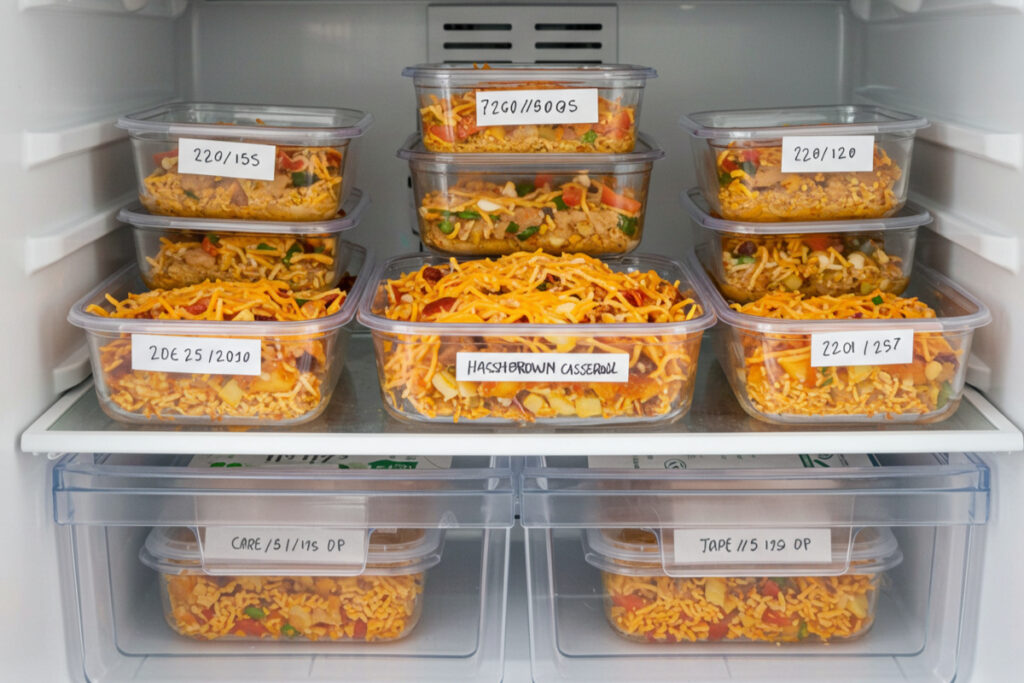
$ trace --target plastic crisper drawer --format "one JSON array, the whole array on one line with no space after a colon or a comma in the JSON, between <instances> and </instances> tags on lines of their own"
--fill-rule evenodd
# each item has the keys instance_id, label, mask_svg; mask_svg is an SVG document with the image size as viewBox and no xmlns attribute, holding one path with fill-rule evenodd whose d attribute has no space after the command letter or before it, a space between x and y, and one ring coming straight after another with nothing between
<instances>
[{"instance_id":1,"label":"plastic crisper drawer","mask_svg":"<svg viewBox=\"0 0 1024 683\"><path fill-rule=\"evenodd\" d=\"M509 531L514 519L513 475L508 458L384 456L184 456L72 455L59 460L53 471L54 516L62 531L64 597L76 611L83 668L86 680L284 680L500 680Z\"/></svg>"},{"instance_id":2,"label":"plastic crisper drawer","mask_svg":"<svg viewBox=\"0 0 1024 683\"><path fill-rule=\"evenodd\" d=\"M858 454L793 456L718 456L528 457L521 475L521 515L526 534L531 637L535 680L631 680L631 673L643 669L645 680L675 681L683 669L690 680L837 680L846 683L873 681L954 681L963 662L962 642L973 631L979 583L979 548L989 509L989 469L973 454Z\"/></svg>"}]
</instances>

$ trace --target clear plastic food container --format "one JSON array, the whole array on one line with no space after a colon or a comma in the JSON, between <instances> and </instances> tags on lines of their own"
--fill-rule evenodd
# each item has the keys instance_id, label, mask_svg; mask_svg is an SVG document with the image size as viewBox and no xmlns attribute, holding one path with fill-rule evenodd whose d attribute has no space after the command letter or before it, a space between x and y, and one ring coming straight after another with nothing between
<instances>
[{"instance_id":1,"label":"clear plastic food container","mask_svg":"<svg viewBox=\"0 0 1024 683\"><path fill-rule=\"evenodd\" d=\"M915 131L928 125L927 119L864 104L702 112L682 116L680 124L694 138L692 146L700 187L713 213L730 220L766 222L875 218L894 215L905 204Z\"/></svg>"},{"instance_id":2,"label":"clear plastic food container","mask_svg":"<svg viewBox=\"0 0 1024 683\"><path fill-rule=\"evenodd\" d=\"M570 251L596 255L625 254L638 246L642 236L652 162L665 156L663 151L642 135L634 152L623 154L594 154L582 160L575 154L530 155L490 154L461 155L426 152L417 136L411 136L397 155L410 163L421 240L428 247L438 252L459 255L494 255L541 249L554 254Z\"/></svg>"},{"instance_id":3,"label":"clear plastic food container","mask_svg":"<svg viewBox=\"0 0 1024 683\"><path fill-rule=\"evenodd\" d=\"M386 308L397 301L400 283L439 282L445 273L454 273L477 286L501 292L504 286L487 274L496 261L458 261L422 254L395 257L377 267L358 309L358 320L371 329L384 405L395 417L418 421L448 421L468 418L482 422L541 422L554 425L630 423L676 419L690 408L702 332L714 323L714 317L691 290L691 275L673 260L651 255L621 257L603 262L615 273L655 274L674 286L673 305L692 318L679 322L619 323L505 323L413 322L387 318ZM494 306L540 305L551 311L566 307L572 312L593 307L596 288L587 288L540 303L531 294L557 286L538 264L535 278L521 286L522 295L505 294ZM402 301L422 311L450 310L457 301L451 297L419 301L413 295L401 293ZM621 302L646 306L641 290L620 290ZM516 255L523 260L545 257L539 253ZM467 273L467 268L478 268L481 272Z\"/></svg>"},{"instance_id":4,"label":"clear plastic food container","mask_svg":"<svg viewBox=\"0 0 1024 683\"><path fill-rule=\"evenodd\" d=\"M867 294L875 290L900 294L905 290L911 274L918 227L931 223L930 213L910 203L895 215L887 218L843 221L794 222L782 224L730 221L712 216L697 187L681 194L681 202L698 228L698 243L707 243L710 251L721 256L707 264L709 273L721 293L729 300L743 303L757 299L772 291L800 291L807 295Z\"/></svg>"},{"instance_id":5,"label":"clear plastic food container","mask_svg":"<svg viewBox=\"0 0 1024 683\"><path fill-rule=\"evenodd\" d=\"M364 248L344 241L340 244L349 256L348 274L357 277L339 311L319 319L291 321L260 320L209 321L102 317L87 311L91 304L112 310L107 295L121 301L129 294L147 291L135 265L124 267L72 306L67 320L86 331L95 385L101 407L113 420L144 423L154 418L196 425L291 425L309 421L325 410L344 364L348 332L345 326L351 321L365 281L360 275L369 258Z\"/></svg>"},{"instance_id":6,"label":"clear plastic food container","mask_svg":"<svg viewBox=\"0 0 1024 683\"><path fill-rule=\"evenodd\" d=\"M194 284L207 280L244 281L254 282L263 279L283 280L296 290L326 290L337 286L348 267L350 254L342 249L346 243L339 239L339 234L358 225L370 198L355 188L336 217L328 221L296 222L247 221L227 219L184 218L152 214L136 202L120 210L118 220L132 225L138 266L144 283L151 289L170 289Z\"/></svg>"},{"instance_id":7,"label":"clear plastic food container","mask_svg":"<svg viewBox=\"0 0 1024 683\"><path fill-rule=\"evenodd\" d=\"M808 564L806 575L780 576L761 566L757 575L737 575L736 567L707 565L700 576L665 569L659 535L644 529L586 529L582 535L586 562L601 570L607 620L616 633L632 640L659 643L726 641L764 641L774 643L847 640L864 635L874 622L879 594L887 571L902 562L902 554L891 531L886 527L860 529L851 545L833 542L833 561L846 566L846 554L849 549L849 564L843 573L823 575ZM839 537L848 538L849 529L837 529Z\"/></svg>"},{"instance_id":8,"label":"clear plastic food container","mask_svg":"<svg viewBox=\"0 0 1024 683\"><path fill-rule=\"evenodd\" d=\"M204 103L172 103L121 117L116 125L129 131L134 151L140 202L150 213L173 216L278 221L324 221L333 219L352 186L350 174L354 168L352 142L369 128L373 118L364 112L347 109Z\"/></svg>"},{"instance_id":9,"label":"clear plastic food container","mask_svg":"<svg viewBox=\"0 0 1024 683\"><path fill-rule=\"evenodd\" d=\"M405 68L402 75L412 77L416 93L420 131L425 148L432 152L567 153L624 153L633 151L638 132L638 123L644 87L647 79L656 77L656 71L648 67L616 64L580 65L546 65L529 63L479 66L475 64L423 64Z\"/></svg>"},{"instance_id":10,"label":"clear plastic food container","mask_svg":"<svg viewBox=\"0 0 1024 683\"><path fill-rule=\"evenodd\" d=\"M364 566L339 565L334 576L329 566L319 565L315 575L263 575L259 566L239 562L235 568L219 566L215 574L204 568L203 553L193 529L182 527L154 527L139 554L140 562L160 573L160 589L166 621L177 634L200 640L236 639L313 640L383 642L404 638L416 625L421 615L426 570L440 563L444 532L437 529L393 529L371 531Z\"/></svg>"},{"instance_id":11,"label":"clear plastic food container","mask_svg":"<svg viewBox=\"0 0 1024 683\"><path fill-rule=\"evenodd\" d=\"M780 319L742 313L729 306L704 277L697 286L723 324L716 334L719 359L740 405L751 415L772 423L938 422L954 414L962 395L974 331L992 321L988 308L949 279L918 264L913 281L903 297L915 297L935 311L935 318L851 319ZM708 264L713 258L705 246L697 250L701 263ZM875 295L872 302L885 306L883 297Z\"/></svg>"}]
</instances>

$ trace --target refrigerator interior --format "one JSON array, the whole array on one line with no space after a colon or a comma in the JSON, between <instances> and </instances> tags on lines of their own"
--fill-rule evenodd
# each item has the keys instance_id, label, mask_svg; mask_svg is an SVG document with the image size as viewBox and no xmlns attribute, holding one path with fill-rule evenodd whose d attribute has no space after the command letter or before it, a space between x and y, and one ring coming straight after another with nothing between
<instances>
[{"instance_id":1,"label":"refrigerator interior","mask_svg":"<svg viewBox=\"0 0 1024 683\"><path fill-rule=\"evenodd\" d=\"M0 128L7 142L0 156L4 213L2 285L9 294L5 343L9 388L1 419L9 443L3 482L5 562L0 563L0 583L10 619L0 653L10 680L66 680L81 673L62 643L74 635L58 589L58 545L47 489L49 462L18 450L18 435L66 389L85 378L89 370L81 335L64 321L71 303L131 257L131 240L113 216L135 193L129 143L112 124L117 115L171 99L347 106L373 112L375 125L362 140L356 183L373 198L363 223L346 236L385 257L418 248L409 224L408 168L394 153L416 124L411 83L399 75L405 65L446 58L444 43L474 40L444 35L442 16L425 2L181 0L20 0L0 8L0 51L7 65ZM557 23L601 22L601 46L557 53L554 59L591 58L654 66L660 75L646 86L642 127L668 152L654 167L648 222L641 251L681 257L693 234L677 202L678 191L695 183L688 140L675 124L680 114L701 109L798 105L850 101L879 103L926 116L934 123L917 138L910 196L937 218L922 236L921 259L959 281L991 307L995 321L976 336L969 380L1017 425L1024 424L1024 406L1017 388L1024 379L1024 361L1012 352L1024 339L1024 316L1014 316L1014 295L1022 289L1019 217L1024 207L1024 76L1016 66L1024 36L1024 12L1019 3L989 0L709 1L688 2L561 3L547 20ZM1017 454L984 456L993 473L993 504L984 551L976 653L963 681L1009 681L1017 655L1007 644L1024 636L1012 606L1024 599L1017 569L1024 560L1018 536L1024 505L1014 492L1024 487L1024 469ZM509 24L508 50L535 60L534 9L486 3L472 21ZM462 59L502 59L505 52L473 48L457 52ZM942 448L922 435L921 450Z\"/></svg>"}]
</instances>

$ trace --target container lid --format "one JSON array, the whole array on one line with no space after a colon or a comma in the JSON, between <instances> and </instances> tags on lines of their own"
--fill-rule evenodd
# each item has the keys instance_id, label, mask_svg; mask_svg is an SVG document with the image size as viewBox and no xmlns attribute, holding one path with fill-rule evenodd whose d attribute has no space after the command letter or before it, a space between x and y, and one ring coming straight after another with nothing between
<instances>
[{"instance_id":1,"label":"container lid","mask_svg":"<svg viewBox=\"0 0 1024 683\"><path fill-rule=\"evenodd\" d=\"M214 561L208 557L201 542L205 539L206 528L199 527L198 532L188 527L154 527L148 535L139 555L140 561L148 567L167 574L176 574L189 571L218 575L267 575L281 572L327 576L359 575L365 572L380 575L405 575L423 571L438 564L441 558L444 534L441 529L372 529L361 531L369 536L363 554L355 561L333 563L321 561L314 564L280 559L268 561L238 560L226 560Z\"/></svg>"},{"instance_id":2,"label":"container lid","mask_svg":"<svg viewBox=\"0 0 1024 683\"><path fill-rule=\"evenodd\" d=\"M190 136L223 139L240 139L294 145L327 146L363 135L373 122L372 115L358 110L337 108L191 102L193 103L169 103L120 117L115 125L138 137L153 134L160 136Z\"/></svg>"},{"instance_id":3,"label":"container lid","mask_svg":"<svg viewBox=\"0 0 1024 683\"><path fill-rule=\"evenodd\" d=\"M415 84L465 86L500 85L500 81L509 82L553 81L581 82L587 85L614 85L616 81L631 80L646 80L657 76L656 70L650 67L625 64L548 64L522 63L487 65L480 66L474 63L429 63L405 67L401 75L413 78Z\"/></svg>"},{"instance_id":4,"label":"container lid","mask_svg":"<svg viewBox=\"0 0 1024 683\"><path fill-rule=\"evenodd\" d=\"M525 166L531 170L539 168L564 167L579 169L635 163L649 163L664 157L665 153L654 139L643 133L639 135L633 152L614 154L588 153L555 153L533 154L511 153L439 153L427 151L418 133L409 136L402 147L397 152L397 156L414 164L426 162L440 164L449 164L460 167L486 168L500 166Z\"/></svg>"},{"instance_id":5,"label":"container lid","mask_svg":"<svg viewBox=\"0 0 1024 683\"><path fill-rule=\"evenodd\" d=\"M367 275L372 264L372 257L363 247L345 240L340 240L337 252L350 255L345 271L357 277L339 311L321 318L298 321L222 321L109 318L86 312L89 305L109 306L106 294L122 299L130 293L149 291L141 279L137 264L132 263L121 268L76 302L70 310L67 319L71 324L89 331L120 334L209 335L247 337L259 337L322 333L342 327L352 320L360 297L368 282Z\"/></svg>"},{"instance_id":6,"label":"container lid","mask_svg":"<svg viewBox=\"0 0 1024 683\"><path fill-rule=\"evenodd\" d=\"M800 135L864 135L915 131L930 125L926 118L871 105L825 105L768 109L705 111L682 115L679 125L696 138L722 138L760 140Z\"/></svg>"},{"instance_id":7,"label":"container lid","mask_svg":"<svg viewBox=\"0 0 1024 683\"><path fill-rule=\"evenodd\" d=\"M357 226L370 202L369 194L354 188L334 219L320 221L262 221L182 217L152 214L142 206L139 201L134 201L121 209L116 219L139 229L147 230L213 231L220 233L247 233L270 234L311 235L339 233Z\"/></svg>"},{"instance_id":8,"label":"container lid","mask_svg":"<svg viewBox=\"0 0 1024 683\"><path fill-rule=\"evenodd\" d=\"M822 564L788 565L783 566L728 564L674 564L666 547L671 533L671 529L608 529L592 528L584 530L582 539L586 561L597 568L615 573L638 576L650 576L652 572L675 576L781 576L783 572L799 572L806 575L833 575L851 573L880 573L902 562L902 555L895 537L888 527L867 527L859 529L837 527L832 529L832 563ZM762 530L770 534L771 528Z\"/></svg>"},{"instance_id":9,"label":"container lid","mask_svg":"<svg viewBox=\"0 0 1024 683\"><path fill-rule=\"evenodd\" d=\"M378 265L368 280L366 292L360 301L357 316L358 321L372 330L400 334L503 336L519 338L525 335L563 335L567 334L584 336L599 335L673 335L699 332L714 325L716 319L693 283L694 279L687 268L669 258L647 254L634 254L601 260L615 270L626 272L654 270L665 279L679 282L679 287L685 291L693 287L695 299L703 309L701 315L688 321L645 323L551 323L539 324L507 323L459 323L415 322L391 320L375 310L378 305L378 295L385 280L418 270L425 265L441 265L449 263L451 258L421 253L413 253L394 257Z\"/></svg>"},{"instance_id":10,"label":"container lid","mask_svg":"<svg viewBox=\"0 0 1024 683\"><path fill-rule=\"evenodd\" d=\"M697 224L717 232L762 235L786 235L808 233L826 233L857 232L914 228L926 225L933 221L930 213L909 200L898 213L889 217L866 219L785 222L773 223L739 221L727 220L711 215L709 206L698 187L694 187L680 193L680 203Z\"/></svg>"},{"instance_id":11,"label":"container lid","mask_svg":"<svg viewBox=\"0 0 1024 683\"><path fill-rule=\"evenodd\" d=\"M713 262L708 243L691 250L688 260L693 269L699 271L694 285L721 321L730 326L746 330L775 334L810 334L822 332L849 331L854 327L859 330L902 328L920 332L949 332L975 330L992 322L991 313L986 305L948 278L925 266L915 263L913 281L904 296L916 296L936 309L937 318L802 320L769 318L735 311L709 280L702 264Z\"/></svg>"}]
</instances>

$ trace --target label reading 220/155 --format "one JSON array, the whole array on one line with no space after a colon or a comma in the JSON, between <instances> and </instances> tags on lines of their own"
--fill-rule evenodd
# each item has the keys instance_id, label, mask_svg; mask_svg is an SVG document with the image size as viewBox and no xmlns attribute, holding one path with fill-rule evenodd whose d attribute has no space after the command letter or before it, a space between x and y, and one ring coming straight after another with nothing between
<instances>
[{"instance_id":1,"label":"label reading 220/155","mask_svg":"<svg viewBox=\"0 0 1024 683\"><path fill-rule=\"evenodd\" d=\"M594 88L573 89L515 90L501 91L476 91L476 126L531 125L587 123L599 122L598 103L598 91Z\"/></svg>"},{"instance_id":2,"label":"label reading 220/155","mask_svg":"<svg viewBox=\"0 0 1024 683\"><path fill-rule=\"evenodd\" d=\"M257 376L261 374L261 345L259 339L186 337L157 335L133 334L132 339L132 370L157 371L178 373Z\"/></svg>"},{"instance_id":3,"label":"label reading 220/155","mask_svg":"<svg viewBox=\"0 0 1024 683\"><path fill-rule=\"evenodd\" d=\"M508 353L458 352L456 358L456 381L554 382L589 382L626 383L629 379L629 353L600 353L584 354L562 353Z\"/></svg>"},{"instance_id":4,"label":"label reading 220/155","mask_svg":"<svg viewBox=\"0 0 1024 683\"><path fill-rule=\"evenodd\" d=\"M874 160L874 136L784 136L782 140L782 157L781 172L788 173L869 172L873 170Z\"/></svg>"},{"instance_id":5,"label":"label reading 220/155","mask_svg":"<svg viewBox=\"0 0 1024 683\"><path fill-rule=\"evenodd\" d=\"M908 364L913 362L913 329L887 329L811 334L811 367Z\"/></svg>"},{"instance_id":6,"label":"label reading 220/155","mask_svg":"<svg viewBox=\"0 0 1024 683\"><path fill-rule=\"evenodd\" d=\"M272 145L253 144L204 139L180 138L178 146L178 173L272 181L275 176L276 147Z\"/></svg>"}]
</instances>

